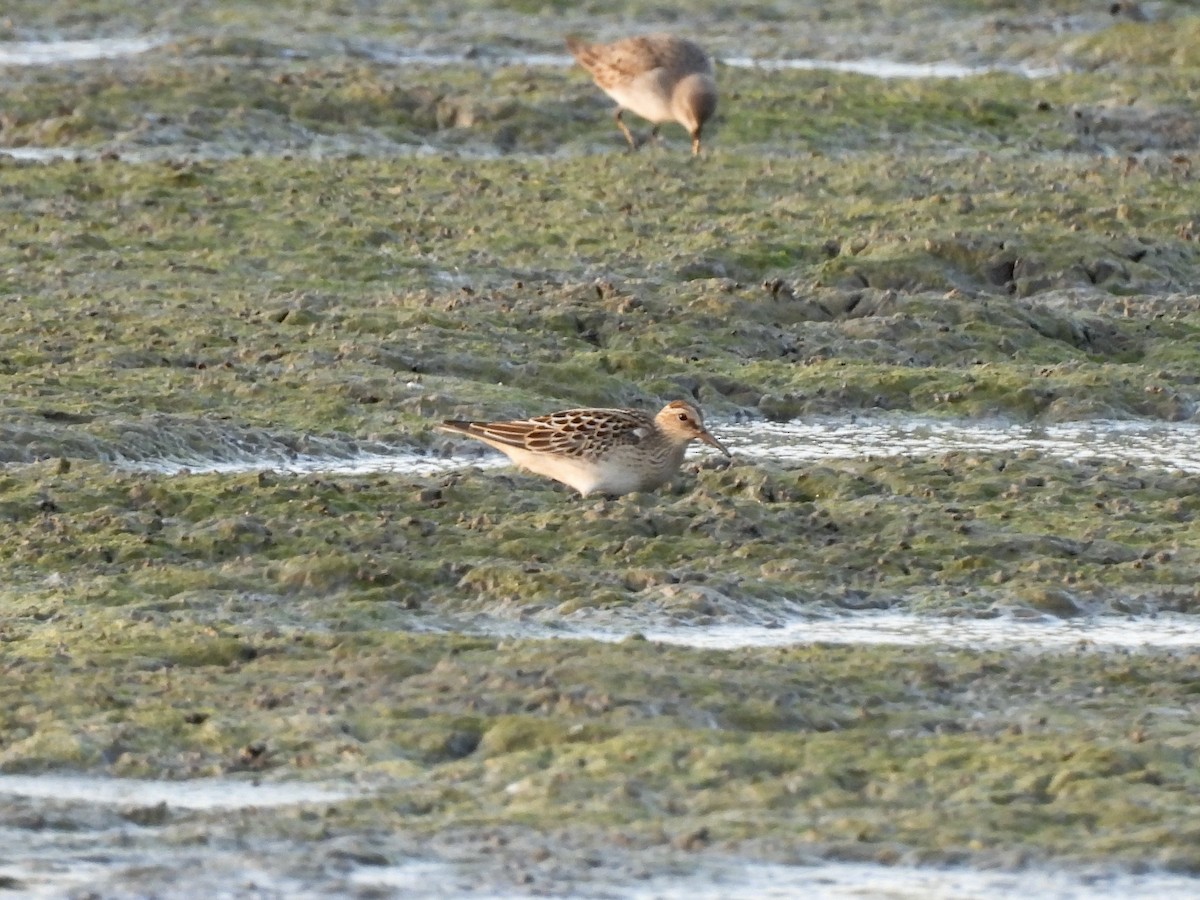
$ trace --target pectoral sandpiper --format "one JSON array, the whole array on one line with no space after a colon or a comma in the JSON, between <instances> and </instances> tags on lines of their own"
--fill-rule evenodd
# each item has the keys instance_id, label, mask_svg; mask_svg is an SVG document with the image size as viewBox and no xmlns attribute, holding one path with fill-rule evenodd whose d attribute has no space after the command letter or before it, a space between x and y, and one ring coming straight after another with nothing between
<instances>
[{"instance_id":1,"label":"pectoral sandpiper","mask_svg":"<svg viewBox=\"0 0 1200 900\"><path fill-rule=\"evenodd\" d=\"M444 420L441 429L473 437L505 453L517 466L566 484L585 496L597 492L614 495L654 489L671 479L682 463L687 447L692 440L701 440L730 457L729 451L705 428L699 409L688 403L673 400L656 415L637 410L596 408L574 409L522 420L491 422Z\"/></svg>"},{"instance_id":2,"label":"pectoral sandpiper","mask_svg":"<svg viewBox=\"0 0 1200 900\"><path fill-rule=\"evenodd\" d=\"M591 74L596 84L617 103L616 122L633 150L639 144L621 117L626 109L653 123L652 136L657 136L660 123L675 121L687 129L692 139L692 155L700 154L702 128L715 112L717 101L713 62L707 53L694 42L667 34L653 34L623 39L610 44L591 44L574 37L567 37L566 45L579 64Z\"/></svg>"}]
</instances>

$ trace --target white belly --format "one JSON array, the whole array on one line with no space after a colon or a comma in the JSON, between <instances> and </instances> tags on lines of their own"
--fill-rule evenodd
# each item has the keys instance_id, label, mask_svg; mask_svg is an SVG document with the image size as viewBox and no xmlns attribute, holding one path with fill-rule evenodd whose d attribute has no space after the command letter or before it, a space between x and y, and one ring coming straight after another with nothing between
<instances>
[{"instance_id":1,"label":"white belly","mask_svg":"<svg viewBox=\"0 0 1200 900\"><path fill-rule=\"evenodd\" d=\"M622 463L619 457L598 462L589 461L585 462L571 457L534 453L518 448L500 447L502 451L516 464L522 468L568 485L584 496L596 492L617 495L655 488L678 467L678 463L666 472L648 471L643 467L635 467Z\"/></svg>"},{"instance_id":2,"label":"white belly","mask_svg":"<svg viewBox=\"0 0 1200 900\"><path fill-rule=\"evenodd\" d=\"M608 95L622 107L653 123L669 122L675 119L671 104L671 92L664 83L664 73L662 69L655 69L642 75L632 81L605 91Z\"/></svg>"}]
</instances>

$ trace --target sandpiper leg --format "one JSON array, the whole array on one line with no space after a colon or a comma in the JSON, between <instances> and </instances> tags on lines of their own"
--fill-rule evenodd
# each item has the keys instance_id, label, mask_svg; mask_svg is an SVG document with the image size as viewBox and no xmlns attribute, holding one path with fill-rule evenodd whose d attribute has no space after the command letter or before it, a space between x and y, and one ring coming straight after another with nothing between
<instances>
[{"instance_id":1,"label":"sandpiper leg","mask_svg":"<svg viewBox=\"0 0 1200 900\"><path fill-rule=\"evenodd\" d=\"M624 135L630 146L631 150L637 150L638 146L637 142L631 131L624 122L622 118L623 109L618 107L615 113L615 119L618 126Z\"/></svg>"}]
</instances>

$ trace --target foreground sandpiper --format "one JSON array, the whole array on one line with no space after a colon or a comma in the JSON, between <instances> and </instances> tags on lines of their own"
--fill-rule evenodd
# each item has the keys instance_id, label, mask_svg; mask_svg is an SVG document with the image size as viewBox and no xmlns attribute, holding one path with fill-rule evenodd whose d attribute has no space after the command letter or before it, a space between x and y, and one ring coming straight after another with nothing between
<instances>
[{"instance_id":1,"label":"foreground sandpiper","mask_svg":"<svg viewBox=\"0 0 1200 900\"><path fill-rule=\"evenodd\" d=\"M492 422L445 420L440 427L444 430L473 437L505 453L518 466L569 485L583 496L596 492L613 495L652 490L669 481L681 465L689 442L700 439L730 457L729 451L705 428L699 409L683 401L672 401L655 416L639 410L596 408L572 409L523 420Z\"/></svg>"},{"instance_id":2,"label":"foreground sandpiper","mask_svg":"<svg viewBox=\"0 0 1200 900\"><path fill-rule=\"evenodd\" d=\"M622 118L623 111L627 109L653 123L652 136L657 136L660 123L675 121L687 129L692 139L692 155L700 154L702 128L715 112L717 101L713 62L707 53L694 42L667 34L654 34L623 39L609 44L590 44L575 37L567 37L566 45L579 64L590 73L597 85L619 105L615 114L617 124L632 148L637 149L638 143Z\"/></svg>"}]
</instances>

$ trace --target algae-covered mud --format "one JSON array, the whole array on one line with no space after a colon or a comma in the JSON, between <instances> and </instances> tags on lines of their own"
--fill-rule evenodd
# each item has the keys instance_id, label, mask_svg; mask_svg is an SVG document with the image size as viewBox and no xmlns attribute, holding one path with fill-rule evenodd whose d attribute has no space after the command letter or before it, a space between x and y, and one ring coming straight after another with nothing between
<instances>
[{"instance_id":1,"label":"algae-covered mud","mask_svg":"<svg viewBox=\"0 0 1200 900\"><path fill-rule=\"evenodd\" d=\"M1200 549L1200 243L1200 22L1191 3L1020 2L723 4L564 3L148 4L15 1L1 20L0 243L0 885L28 895L179 896L183 884L230 896L737 896L889 889L963 894L1187 895L1198 876ZM433 429L442 417L509 417L580 405L657 407L674 397L697 401L734 460L695 451L674 484L652 494L584 500ZM700 160L669 125L659 146L628 154L603 95L563 58L563 32L609 37L656 28L688 32L716 54L722 104ZM850 639L873 624L893 639Z\"/></svg>"}]
</instances>

